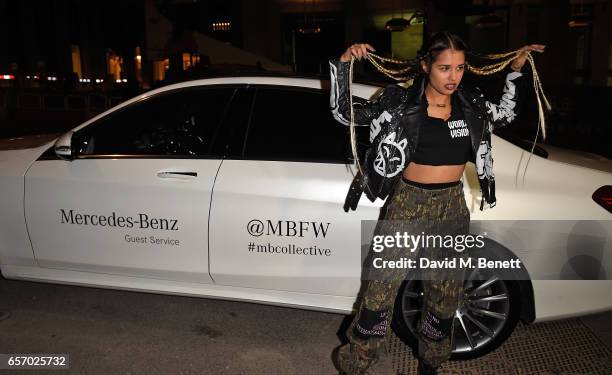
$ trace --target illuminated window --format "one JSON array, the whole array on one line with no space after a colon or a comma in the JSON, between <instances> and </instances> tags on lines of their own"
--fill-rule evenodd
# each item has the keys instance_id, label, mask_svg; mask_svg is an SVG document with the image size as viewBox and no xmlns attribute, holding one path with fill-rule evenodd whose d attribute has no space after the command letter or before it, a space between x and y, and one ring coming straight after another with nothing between
<instances>
[{"instance_id":1,"label":"illuminated window","mask_svg":"<svg viewBox=\"0 0 612 375\"><path fill-rule=\"evenodd\" d=\"M182 55L182 64L183 70L187 70L196 66L200 63L200 57L199 53L195 53L183 52Z\"/></svg>"},{"instance_id":2,"label":"illuminated window","mask_svg":"<svg viewBox=\"0 0 612 375\"><path fill-rule=\"evenodd\" d=\"M191 54L187 52L183 52L182 55L182 64L183 70L187 70L188 69L192 66L191 59Z\"/></svg>"},{"instance_id":3,"label":"illuminated window","mask_svg":"<svg viewBox=\"0 0 612 375\"><path fill-rule=\"evenodd\" d=\"M231 23L230 21L227 21L223 22L213 22L211 26L213 31L230 31L231 29Z\"/></svg>"},{"instance_id":4,"label":"illuminated window","mask_svg":"<svg viewBox=\"0 0 612 375\"><path fill-rule=\"evenodd\" d=\"M79 79L82 78L81 59L80 53L80 49L78 45L72 45L71 50L72 67L72 71L77 74Z\"/></svg>"},{"instance_id":5,"label":"illuminated window","mask_svg":"<svg viewBox=\"0 0 612 375\"><path fill-rule=\"evenodd\" d=\"M108 49L106 53L107 67L107 74L115 80L121 80L121 74L123 61L122 57L117 54L112 50Z\"/></svg>"},{"instance_id":6,"label":"illuminated window","mask_svg":"<svg viewBox=\"0 0 612 375\"><path fill-rule=\"evenodd\" d=\"M156 81L162 81L165 79L165 75L167 68L165 67L170 65L169 64L168 59L164 60L161 60L153 61L153 80Z\"/></svg>"},{"instance_id":7,"label":"illuminated window","mask_svg":"<svg viewBox=\"0 0 612 375\"><path fill-rule=\"evenodd\" d=\"M142 56L140 47L136 47L135 50L135 58L134 56L135 62L135 73L136 79L138 82L142 82Z\"/></svg>"},{"instance_id":8,"label":"illuminated window","mask_svg":"<svg viewBox=\"0 0 612 375\"><path fill-rule=\"evenodd\" d=\"M414 58L423 41L423 24L415 22L415 24L405 28L403 31L389 33L389 36L391 44L391 57L402 59ZM372 17L372 22L377 30L385 30L386 22L395 15L391 14L380 14ZM407 12L402 15L408 20L412 18L414 12Z\"/></svg>"}]
</instances>

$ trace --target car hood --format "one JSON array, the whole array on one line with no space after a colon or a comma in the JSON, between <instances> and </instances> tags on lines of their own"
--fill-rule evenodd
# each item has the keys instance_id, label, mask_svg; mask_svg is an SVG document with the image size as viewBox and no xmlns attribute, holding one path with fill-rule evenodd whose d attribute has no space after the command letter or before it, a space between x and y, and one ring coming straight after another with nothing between
<instances>
[{"instance_id":1,"label":"car hood","mask_svg":"<svg viewBox=\"0 0 612 375\"><path fill-rule=\"evenodd\" d=\"M24 136L9 138L0 138L0 150L13 150L35 148L43 145L58 138L62 133L54 133L52 134L48 134L34 135Z\"/></svg>"},{"instance_id":2,"label":"car hood","mask_svg":"<svg viewBox=\"0 0 612 375\"><path fill-rule=\"evenodd\" d=\"M609 173L612 173L612 160L609 159L603 156L583 151L571 150L538 143L538 145L548 152L548 156L547 159L565 163L597 170Z\"/></svg>"}]
</instances>

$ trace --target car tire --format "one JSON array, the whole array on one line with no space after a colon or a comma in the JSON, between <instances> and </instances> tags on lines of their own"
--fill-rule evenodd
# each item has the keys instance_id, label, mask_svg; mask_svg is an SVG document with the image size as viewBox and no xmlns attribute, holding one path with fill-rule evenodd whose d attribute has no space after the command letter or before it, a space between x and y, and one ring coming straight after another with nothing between
<instances>
[{"instance_id":1,"label":"car tire","mask_svg":"<svg viewBox=\"0 0 612 375\"><path fill-rule=\"evenodd\" d=\"M453 348L450 360L464 360L477 358L491 352L500 346L513 332L519 320L521 308L521 295L518 281L513 280L509 272L487 269L468 269L464 283L464 300L455 315L451 340ZM413 276L403 282L398 293L394 308L394 315L392 321L392 328L398 337L418 354L418 340L416 332L416 325L420 318L420 313L422 306L422 283ZM473 253L469 256L476 259L479 254ZM468 340L466 332L470 334L472 341ZM494 260L489 253L488 259Z\"/></svg>"}]
</instances>

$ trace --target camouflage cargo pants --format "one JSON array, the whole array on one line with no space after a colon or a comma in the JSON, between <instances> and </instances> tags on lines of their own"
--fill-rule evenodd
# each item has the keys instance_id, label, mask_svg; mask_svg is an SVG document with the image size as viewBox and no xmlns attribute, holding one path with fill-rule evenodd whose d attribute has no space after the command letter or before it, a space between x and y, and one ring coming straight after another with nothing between
<instances>
[{"instance_id":1,"label":"camouflage cargo pants","mask_svg":"<svg viewBox=\"0 0 612 375\"><path fill-rule=\"evenodd\" d=\"M369 373L365 370L386 354L388 334L397 293L402 283L415 270L403 268L374 269L371 265L374 258L382 258L378 265L383 260L414 259L417 265L423 256L431 261L465 257L465 252L458 252L454 249L430 246L420 248L412 252L405 247L386 247L383 251L374 252L371 247L365 262L366 272L362 287L361 303L357 313L347 332L350 344L339 353L339 365L348 373L362 374ZM465 202L462 183L438 189L426 189L400 180L385 205L384 220L378 220L374 235L393 235L399 232L430 234L468 234L470 215ZM418 356L432 366L438 366L449 358L451 351L451 336L454 314L463 296L463 277L464 271L461 267L423 268L417 277L423 283L423 307L417 328L419 341Z\"/></svg>"}]
</instances>

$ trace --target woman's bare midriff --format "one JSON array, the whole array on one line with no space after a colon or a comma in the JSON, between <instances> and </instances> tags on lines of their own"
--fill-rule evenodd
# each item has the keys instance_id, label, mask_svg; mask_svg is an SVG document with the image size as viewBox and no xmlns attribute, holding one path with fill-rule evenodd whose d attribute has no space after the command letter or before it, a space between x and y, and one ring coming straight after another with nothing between
<instances>
[{"instance_id":1,"label":"woman's bare midriff","mask_svg":"<svg viewBox=\"0 0 612 375\"><path fill-rule=\"evenodd\" d=\"M437 166L431 165L424 165L410 162L403 172L404 177L409 180L422 183L439 183L452 182L460 180L465 168L465 164L453 165L441 165Z\"/></svg>"}]
</instances>

